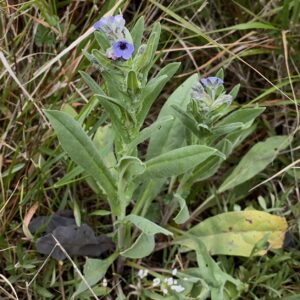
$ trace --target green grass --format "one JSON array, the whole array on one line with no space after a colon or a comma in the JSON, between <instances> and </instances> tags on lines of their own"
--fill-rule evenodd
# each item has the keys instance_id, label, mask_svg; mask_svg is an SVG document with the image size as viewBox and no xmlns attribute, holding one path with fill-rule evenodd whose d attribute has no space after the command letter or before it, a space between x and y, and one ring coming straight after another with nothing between
<instances>
[{"instance_id":1,"label":"green grass","mask_svg":"<svg viewBox=\"0 0 300 300\"><path fill-rule=\"evenodd\" d=\"M164 91L152 109L148 124L152 123L167 95L191 74L197 72L202 76L212 75L222 66L225 71L226 86L230 88L240 82L241 88L238 98L234 105L242 107L257 106L267 106L265 113L259 118L255 132L248 137L213 178L195 185L188 201L193 218L190 223L194 224L210 216L240 208L253 207L286 217L293 242L287 248L259 257L245 258L221 256L215 258L223 270L244 282L248 287L240 299L281 299L285 300L300 299L300 245L299 138L299 122L300 80L299 17L300 5L298 0L272 1L215 1L152 0L144 1L124 1L122 8L129 27L143 14L149 29L156 19L161 21L163 30L155 73L168 62L178 61L182 63L180 70ZM92 36L86 39L55 63L44 73L32 80L40 69L84 33L97 19L111 8L115 1L46 1L36 0L7 6L10 1L1 4L1 40L0 49L23 88L12 78L4 64L0 64L0 150L0 299L11 299L21 299L69 299L79 278L70 260L60 264L36 253L34 245L24 233L22 227L25 216L34 204L38 204L37 214L46 215L64 208L78 209L82 220L86 221L98 232L112 232L110 217L89 216L96 209L108 209L101 200L80 177L65 184L54 185L72 169L73 165L67 157L63 155L53 131L45 121L42 110L46 108L57 109L79 110L85 102L91 95L77 72L89 68L88 63L82 56L82 49L89 49L94 43ZM232 192L215 194L225 177L254 143L279 134L289 134L293 139L289 147L264 171ZM154 271L167 272L173 267L194 265L194 258L179 254L177 247L161 243L156 252L138 264ZM131 264L119 276L114 268L106 275L111 292L105 299L114 299L117 288L121 283L127 295L132 294L131 299L138 299L139 285L136 273L139 265ZM92 127L101 125L101 108L97 108L86 122ZM161 194L155 205L168 209L166 200ZM82 271L84 258L74 258L74 264ZM267 181L253 190L248 190L263 181ZM151 282L144 281L144 288L151 286ZM163 217L157 214L158 221Z\"/></svg>"}]
</instances>

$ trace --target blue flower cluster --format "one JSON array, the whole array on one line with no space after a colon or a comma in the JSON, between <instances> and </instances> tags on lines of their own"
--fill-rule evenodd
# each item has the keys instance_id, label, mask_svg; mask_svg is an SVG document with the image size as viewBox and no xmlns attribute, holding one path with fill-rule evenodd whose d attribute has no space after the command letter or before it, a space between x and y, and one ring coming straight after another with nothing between
<instances>
[{"instance_id":1,"label":"blue flower cluster","mask_svg":"<svg viewBox=\"0 0 300 300\"><path fill-rule=\"evenodd\" d=\"M230 105L233 99L231 95L226 93L224 90L223 81L220 77L208 77L202 79L198 82L196 84L192 89L191 95L191 99L197 103L198 109L204 116L219 110L219 108L224 108Z\"/></svg>"},{"instance_id":2,"label":"blue flower cluster","mask_svg":"<svg viewBox=\"0 0 300 300\"><path fill-rule=\"evenodd\" d=\"M106 56L111 59L114 60L120 59L127 60L130 58L134 50L134 46L128 39L128 34L126 37L126 32L125 21L122 15L117 15L115 16L103 17L92 26L97 30L101 30L107 37L111 44L111 48L107 49Z\"/></svg>"}]
</instances>

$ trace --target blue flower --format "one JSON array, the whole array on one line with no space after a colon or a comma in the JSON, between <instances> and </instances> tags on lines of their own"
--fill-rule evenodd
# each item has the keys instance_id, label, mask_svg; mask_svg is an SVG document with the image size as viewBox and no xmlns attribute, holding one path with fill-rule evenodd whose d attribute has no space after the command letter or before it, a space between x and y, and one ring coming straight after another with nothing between
<instances>
[{"instance_id":1,"label":"blue flower","mask_svg":"<svg viewBox=\"0 0 300 300\"><path fill-rule=\"evenodd\" d=\"M94 28L100 30L98 29L103 29L104 26L111 26L114 22L115 18L114 16L111 16L107 17L103 17L93 25Z\"/></svg>"},{"instance_id":2,"label":"blue flower","mask_svg":"<svg viewBox=\"0 0 300 300\"><path fill-rule=\"evenodd\" d=\"M112 44L112 48L114 57L118 58L122 58L126 60L128 60L131 56L134 50L134 46L126 40L124 39L116 41Z\"/></svg>"},{"instance_id":3,"label":"blue flower","mask_svg":"<svg viewBox=\"0 0 300 300\"><path fill-rule=\"evenodd\" d=\"M121 31L124 27L125 25L125 21L122 15L115 15L117 16L113 16L103 17L92 26L97 30L101 30L100 29L105 31L107 28L110 29L117 29Z\"/></svg>"},{"instance_id":4,"label":"blue flower","mask_svg":"<svg viewBox=\"0 0 300 300\"><path fill-rule=\"evenodd\" d=\"M208 78L204 78L199 81L206 87L216 87L223 84L223 80L217 77L206 77Z\"/></svg>"}]
</instances>

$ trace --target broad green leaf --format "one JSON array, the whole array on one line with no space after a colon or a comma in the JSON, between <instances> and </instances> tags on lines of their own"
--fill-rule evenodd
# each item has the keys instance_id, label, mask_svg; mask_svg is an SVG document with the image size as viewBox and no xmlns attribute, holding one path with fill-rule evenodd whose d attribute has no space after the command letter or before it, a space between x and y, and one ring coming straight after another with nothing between
<instances>
[{"instance_id":1,"label":"broad green leaf","mask_svg":"<svg viewBox=\"0 0 300 300\"><path fill-rule=\"evenodd\" d=\"M77 113L76 111L70 104L66 103L67 104L63 104L61 108L61 112L62 111L66 113L71 116L71 117L76 118L78 114Z\"/></svg>"},{"instance_id":2,"label":"broad green leaf","mask_svg":"<svg viewBox=\"0 0 300 300\"><path fill-rule=\"evenodd\" d=\"M212 176L217 171L224 159L223 157L213 156L196 166L190 174L184 175L188 178L186 179L190 186L195 182L201 181L206 179ZM233 148L232 144L229 140L225 139L223 139L217 144L216 148L221 152L227 157L231 153Z\"/></svg>"},{"instance_id":3,"label":"broad green leaf","mask_svg":"<svg viewBox=\"0 0 300 300\"><path fill-rule=\"evenodd\" d=\"M115 182L110 172L103 162L102 158L90 137L84 132L79 123L65 113L58 111L47 110L45 113L54 129L63 148L75 163L80 166L100 184L104 191L108 196L111 208L114 214L118 214L119 211Z\"/></svg>"},{"instance_id":4,"label":"broad green leaf","mask_svg":"<svg viewBox=\"0 0 300 300\"><path fill-rule=\"evenodd\" d=\"M121 253L122 256L133 259L139 259L145 257L149 255L153 252L155 246L155 242L154 235L150 235L143 233L141 233L132 246Z\"/></svg>"},{"instance_id":5,"label":"broad green leaf","mask_svg":"<svg viewBox=\"0 0 300 300\"><path fill-rule=\"evenodd\" d=\"M165 177L176 176L182 174L196 166L211 156L214 155L222 156L222 154L215 149L202 145L192 145L173 150L146 161L146 170L143 175L146 177L154 177L161 178Z\"/></svg>"},{"instance_id":6,"label":"broad green leaf","mask_svg":"<svg viewBox=\"0 0 300 300\"><path fill-rule=\"evenodd\" d=\"M238 129L239 129L243 128L244 124L241 122L235 122L237 123L233 123L221 125L216 127L212 128L212 133L214 136L218 136L228 134Z\"/></svg>"},{"instance_id":7,"label":"broad green leaf","mask_svg":"<svg viewBox=\"0 0 300 300\"><path fill-rule=\"evenodd\" d=\"M174 221L178 224L182 224L188 220L189 216L189 211L187 207L185 199L183 199L180 195L175 193L174 196L174 198L178 201L180 208L180 210L174 219Z\"/></svg>"},{"instance_id":8,"label":"broad green leaf","mask_svg":"<svg viewBox=\"0 0 300 300\"><path fill-rule=\"evenodd\" d=\"M108 269L117 257L118 255L115 253L106 259L102 260L103 259L97 259L87 258L87 259L84 266L83 275L85 279L86 283L82 280L79 285L75 292L72 296L73 298L77 296L88 289L87 283L90 287L92 286L99 282L105 275Z\"/></svg>"},{"instance_id":9,"label":"broad green leaf","mask_svg":"<svg viewBox=\"0 0 300 300\"><path fill-rule=\"evenodd\" d=\"M261 255L265 254L270 249L278 249L282 247L287 227L287 223L284 218L260 211L252 210L247 211L231 212L224 213L208 218L192 228L175 242L178 243L186 247L194 249L195 245L195 241L201 240L205 245L211 255L229 255L249 257L257 243L258 243L267 236L267 242L264 249L257 252L256 254Z\"/></svg>"},{"instance_id":10,"label":"broad green leaf","mask_svg":"<svg viewBox=\"0 0 300 300\"><path fill-rule=\"evenodd\" d=\"M170 121L166 124L158 131L151 135L147 152L147 160L160 154L182 146L184 144L185 136L185 130L180 121L176 119ZM173 92L163 106L156 121L159 122L172 115L173 110L170 105L176 104L183 108L186 107L189 100L191 90L197 81L199 75L194 75L190 77ZM144 214L151 202L160 191L164 183L165 179L151 179L144 183L137 197L138 200L134 208L134 212L139 214L144 205L143 214Z\"/></svg>"},{"instance_id":11,"label":"broad green leaf","mask_svg":"<svg viewBox=\"0 0 300 300\"><path fill-rule=\"evenodd\" d=\"M161 130L167 123L174 120L175 119L171 116L165 116L167 117L163 118L159 121L157 121L153 123L149 126L143 129L138 135L127 147L127 148L132 150L135 147L139 144L143 142L149 138L154 134Z\"/></svg>"},{"instance_id":12,"label":"broad green leaf","mask_svg":"<svg viewBox=\"0 0 300 300\"><path fill-rule=\"evenodd\" d=\"M113 129L112 129L110 125L104 125L106 126L101 126L97 129L93 139L93 141L99 152L105 163L108 168L113 168L116 164L116 159L113 150L114 141L115 137L115 133Z\"/></svg>"},{"instance_id":13,"label":"broad green leaf","mask_svg":"<svg viewBox=\"0 0 300 300\"><path fill-rule=\"evenodd\" d=\"M236 186L252 178L263 170L276 158L280 151L284 149L288 146L289 142L289 136L274 136L267 139L263 142L260 142L255 145L247 152L239 163L234 169L231 174L227 177L217 192L223 192Z\"/></svg>"},{"instance_id":14,"label":"broad green leaf","mask_svg":"<svg viewBox=\"0 0 300 300\"><path fill-rule=\"evenodd\" d=\"M185 134L184 136L185 129L179 119L175 119L170 122L155 135L151 136L147 152L147 159L153 158L158 155L179 147L183 145L185 138ZM166 102L163 106L158 116L157 121L159 121L163 118L167 116L173 115L174 109L173 111L172 105L176 104L183 109L185 109L190 99L191 88L195 85L198 79L198 75L194 75L189 78L173 92Z\"/></svg>"},{"instance_id":15,"label":"broad green leaf","mask_svg":"<svg viewBox=\"0 0 300 300\"><path fill-rule=\"evenodd\" d=\"M114 155L112 151L113 147L114 135L114 131L107 124L106 126L102 126L98 128L94 136L93 141L98 150L100 155L107 166L110 167L115 165L115 159ZM77 165L68 172L59 180L51 187L58 188L76 181L84 179L92 179L86 174L81 174L85 172L81 166ZM80 175L82 175L80 178L75 178ZM92 188L95 190L95 187Z\"/></svg>"},{"instance_id":16,"label":"broad green leaf","mask_svg":"<svg viewBox=\"0 0 300 300\"><path fill-rule=\"evenodd\" d=\"M241 122L241 123L246 124L256 119L260 114L264 112L265 108L266 107L259 107L257 108L250 108L240 109L235 111L231 113L220 121L217 125L219 126L224 125Z\"/></svg>"},{"instance_id":17,"label":"broad green leaf","mask_svg":"<svg viewBox=\"0 0 300 300\"><path fill-rule=\"evenodd\" d=\"M144 233L148 235L154 235L160 233L164 234L165 235L173 235L173 233L154 223L143 217L132 214L130 214L124 218L124 221L127 221L133 224Z\"/></svg>"}]
</instances>

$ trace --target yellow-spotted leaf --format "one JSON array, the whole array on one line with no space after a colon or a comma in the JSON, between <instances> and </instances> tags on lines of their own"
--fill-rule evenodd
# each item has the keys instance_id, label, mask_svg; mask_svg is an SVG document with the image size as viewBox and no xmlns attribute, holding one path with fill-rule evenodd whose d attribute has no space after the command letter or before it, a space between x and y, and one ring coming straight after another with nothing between
<instances>
[{"instance_id":1,"label":"yellow-spotted leaf","mask_svg":"<svg viewBox=\"0 0 300 300\"><path fill-rule=\"evenodd\" d=\"M260 211L254 210L247 210L249 211L231 212L223 213L205 220L192 228L181 237L175 241L188 248L195 249L197 239L200 239L205 245L211 255L231 255L248 257L252 255L264 255L269 249L278 249L282 247L287 229L287 223L285 218Z\"/></svg>"}]
</instances>

